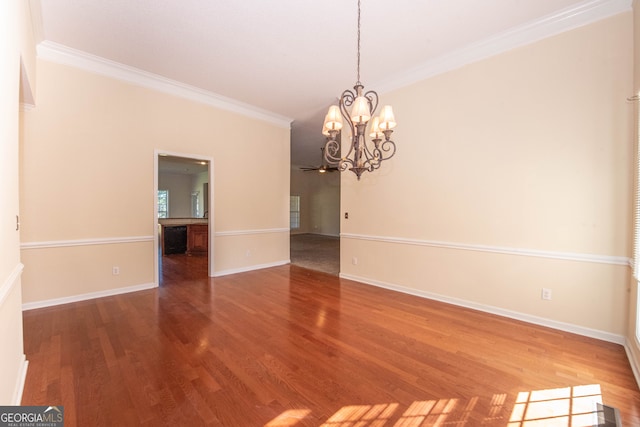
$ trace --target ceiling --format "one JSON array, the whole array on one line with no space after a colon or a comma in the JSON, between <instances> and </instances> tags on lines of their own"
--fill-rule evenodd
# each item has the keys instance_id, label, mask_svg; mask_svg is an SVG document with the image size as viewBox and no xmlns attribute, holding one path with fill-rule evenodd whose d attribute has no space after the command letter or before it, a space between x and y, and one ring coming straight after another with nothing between
<instances>
[{"instance_id":1,"label":"ceiling","mask_svg":"<svg viewBox=\"0 0 640 427\"><path fill-rule=\"evenodd\" d=\"M179 157L167 155L158 155L158 171L161 173L182 174L187 175L196 175L200 173L208 171L208 162L196 159Z\"/></svg>"},{"instance_id":2,"label":"ceiling","mask_svg":"<svg viewBox=\"0 0 640 427\"><path fill-rule=\"evenodd\" d=\"M357 0L179 0L33 0L41 12L40 39L52 42L245 103L292 120L292 163L299 165L320 165L320 148L325 141L320 132L325 111L343 90L353 87L356 80ZM454 52L479 46L481 42L563 13L567 16L586 5L606 0L546 0L362 0L361 79L366 89L376 90L380 93L410 83L411 72L422 69Z\"/></svg>"}]
</instances>

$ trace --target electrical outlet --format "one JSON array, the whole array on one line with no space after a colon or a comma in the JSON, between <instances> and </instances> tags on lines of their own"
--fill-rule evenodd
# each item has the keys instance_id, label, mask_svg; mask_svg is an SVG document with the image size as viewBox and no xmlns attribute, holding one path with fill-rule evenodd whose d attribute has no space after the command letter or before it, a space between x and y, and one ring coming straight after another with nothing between
<instances>
[{"instance_id":1,"label":"electrical outlet","mask_svg":"<svg viewBox=\"0 0 640 427\"><path fill-rule=\"evenodd\" d=\"M542 288L541 297L544 300L552 300L552 293L551 289L546 288Z\"/></svg>"},{"instance_id":2,"label":"electrical outlet","mask_svg":"<svg viewBox=\"0 0 640 427\"><path fill-rule=\"evenodd\" d=\"M120 268L117 266L113 266L112 269L112 275L119 275L120 273Z\"/></svg>"},{"instance_id":3,"label":"electrical outlet","mask_svg":"<svg viewBox=\"0 0 640 427\"><path fill-rule=\"evenodd\" d=\"M358 263L358 259L357 257L353 257L352 259L352 263L353 265L357 265Z\"/></svg>"},{"instance_id":4,"label":"electrical outlet","mask_svg":"<svg viewBox=\"0 0 640 427\"><path fill-rule=\"evenodd\" d=\"M248 249L247 249L245 254L246 258L249 258L251 255L251 251Z\"/></svg>"},{"instance_id":5,"label":"electrical outlet","mask_svg":"<svg viewBox=\"0 0 640 427\"><path fill-rule=\"evenodd\" d=\"M350 218L349 217L349 216L348 212L345 212L344 217L346 219Z\"/></svg>"}]
</instances>

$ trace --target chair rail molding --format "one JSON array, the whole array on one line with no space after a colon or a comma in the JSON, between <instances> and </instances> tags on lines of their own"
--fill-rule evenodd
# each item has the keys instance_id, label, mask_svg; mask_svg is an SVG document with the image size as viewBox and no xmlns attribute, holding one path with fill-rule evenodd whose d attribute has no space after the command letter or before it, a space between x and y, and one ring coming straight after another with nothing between
<instances>
[{"instance_id":1,"label":"chair rail molding","mask_svg":"<svg viewBox=\"0 0 640 427\"><path fill-rule=\"evenodd\" d=\"M566 252L548 251L534 249L494 246L430 240L412 239L408 238L341 233L339 237L347 239L365 240L378 242L431 247L447 249L494 253L510 255L534 257L583 262L598 263L627 266L631 266L632 261L629 257Z\"/></svg>"},{"instance_id":2,"label":"chair rail molding","mask_svg":"<svg viewBox=\"0 0 640 427\"><path fill-rule=\"evenodd\" d=\"M20 248L24 250L29 249L56 248L63 247L84 246L127 243L148 242L153 242L153 236L133 236L129 237L117 237L84 239L64 240L51 241L33 242L27 242L21 243Z\"/></svg>"}]
</instances>

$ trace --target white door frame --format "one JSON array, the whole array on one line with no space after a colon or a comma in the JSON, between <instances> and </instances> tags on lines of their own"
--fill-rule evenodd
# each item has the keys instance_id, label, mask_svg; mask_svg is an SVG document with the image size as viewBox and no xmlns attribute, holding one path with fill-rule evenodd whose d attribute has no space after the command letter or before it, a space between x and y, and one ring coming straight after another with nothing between
<instances>
[{"instance_id":1,"label":"white door frame","mask_svg":"<svg viewBox=\"0 0 640 427\"><path fill-rule=\"evenodd\" d=\"M154 149L154 190L153 194L154 202L153 218L154 240L154 284L159 287L159 271L158 254L159 248L158 229L158 220L157 216L158 208L157 194L158 190L158 169L159 157L164 156L172 156L193 159L208 162L208 170L209 192L208 199L209 203L208 212L208 276L213 277L215 271L214 266L214 235L215 237L214 220L214 165L213 158L208 156L186 153L182 153L166 150Z\"/></svg>"}]
</instances>

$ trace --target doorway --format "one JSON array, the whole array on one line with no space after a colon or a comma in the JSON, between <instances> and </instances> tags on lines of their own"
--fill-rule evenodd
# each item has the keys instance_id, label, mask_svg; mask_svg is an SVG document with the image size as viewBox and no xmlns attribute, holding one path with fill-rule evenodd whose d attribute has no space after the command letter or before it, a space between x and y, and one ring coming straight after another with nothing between
<instances>
[{"instance_id":1,"label":"doorway","mask_svg":"<svg viewBox=\"0 0 640 427\"><path fill-rule=\"evenodd\" d=\"M161 282L162 274L162 259L164 250L163 229L171 227L173 231L192 234L193 247L185 248L185 253L202 255L206 249L207 263L207 277L213 277L214 271L214 248L213 193L213 158L202 155L173 152L156 149L154 153L154 224L154 281L157 287ZM206 226L206 237L202 232Z\"/></svg>"},{"instance_id":2,"label":"doorway","mask_svg":"<svg viewBox=\"0 0 640 427\"><path fill-rule=\"evenodd\" d=\"M322 173L312 168L305 168L291 167L290 202L290 259L293 264L335 275L339 275L340 265L340 225L341 177L339 172Z\"/></svg>"}]
</instances>

